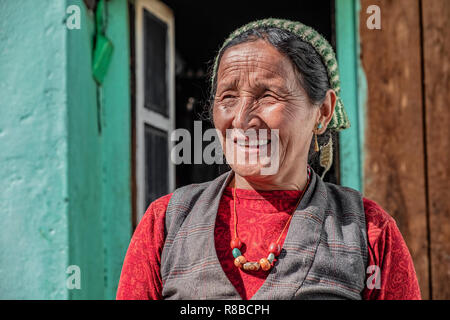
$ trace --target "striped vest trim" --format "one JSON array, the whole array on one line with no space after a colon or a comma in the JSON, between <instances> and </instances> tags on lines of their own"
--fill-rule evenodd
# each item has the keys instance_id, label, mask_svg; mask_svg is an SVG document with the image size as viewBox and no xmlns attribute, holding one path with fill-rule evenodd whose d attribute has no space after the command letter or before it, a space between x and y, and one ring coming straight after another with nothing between
<instances>
[{"instance_id":1,"label":"striped vest trim","mask_svg":"<svg viewBox=\"0 0 450 320\"><path fill-rule=\"evenodd\" d=\"M281 254L261 287L252 298L256 300L279 299L360 299L365 282L368 249L364 208L361 194L352 189L323 182L313 171L309 186L291 221ZM163 284L163 298L168 299L242 299L225 274L217 257L214 242L214 227L220 200L224 190L233 177L233 172L231 171L210 182L187 186L176 190L172 196L166 212L165 229L166 236L161 258L161 273Z\"/></svg>"}]
</instances>

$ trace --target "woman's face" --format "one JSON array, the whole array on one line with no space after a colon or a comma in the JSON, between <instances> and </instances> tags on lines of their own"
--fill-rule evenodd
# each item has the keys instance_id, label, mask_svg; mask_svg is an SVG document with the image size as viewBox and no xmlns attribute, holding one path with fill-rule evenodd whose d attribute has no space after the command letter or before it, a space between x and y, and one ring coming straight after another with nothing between
<instances>
[{"instance_id":1,"label":"woman's face","mask_svg":"<svg viewBox=\"0 0 450 320\"><path fill-rule=\"evenodd\" d=\"M226 50L221 59L218 70L216 94L213 109L214 123L221 139L224 152L228 162L236 174L250 181L259 182L287 181L298 175L299 170L305 171L309 149L315 124L319 120L320 110L310 104L306 93L300 84L293 65L289 59L269 43L261 39L234 46ZM278 170L275 172L268 170L271 174L265 174L263 169L273 165L277 160L273 157L278 157ZM268 139L264 139L261 129L266 129ZM247 161L236 161L240 154ZM270 159L258 156L262 154L271 155ZM257 161L249 161L254 155L258 155ZM278 130L278 139L274 138L274 133Z\"/></svg>"}]
</instances>

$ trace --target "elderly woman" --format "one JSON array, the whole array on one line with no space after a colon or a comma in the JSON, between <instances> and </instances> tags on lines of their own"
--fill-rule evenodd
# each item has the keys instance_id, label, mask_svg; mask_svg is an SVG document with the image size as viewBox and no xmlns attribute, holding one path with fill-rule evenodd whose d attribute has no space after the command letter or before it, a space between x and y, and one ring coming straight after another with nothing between
<instances>
[{"instance_id":1,"label":"elderly woman","mask_svg":"<svg viewBox=\"0 0 450 320\"><path fill-rule=\"evenodd\" d=\"M210 182L184 187L153 202L134 233L124 263L117 295L117 299L420 299L420 292L411 257L394 220L379 206L352 189L324 182L307 163L321 149L320 162L330 163L330 132L345 129L349 125L339 93L339 77L334 52L326 40L311 28L297 22L275 19L267 19L250 23L231 34L218 53L211 77L212 91L211 114L222 144L223 151L232 170ZM257 161L233 161L235 154L242 154L245 160L264 151L268 157L258 157ZM316 135L327 137L328 144L319 148ZM273 164L276 158L277 170L268 174L263 171ZM257 133L255 138L244 133L252 129ZM260 138L258 132L269 132L268 138Z\"/></svg>"}]
</instances>

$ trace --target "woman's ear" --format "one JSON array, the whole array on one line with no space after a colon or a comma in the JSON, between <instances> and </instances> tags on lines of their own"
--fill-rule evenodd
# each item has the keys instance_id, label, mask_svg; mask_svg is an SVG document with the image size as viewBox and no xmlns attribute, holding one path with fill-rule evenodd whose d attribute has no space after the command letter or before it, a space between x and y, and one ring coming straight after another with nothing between
<instances>
[{"instance_id":1,"label":"woman's ear","mask_svg":"<svg viewBox=\"0 0 450 320\"><path fill-rule=\"evenodd\" d=\"M336 103L336 94L334 90L331 89L327 91L325 98L320 107L320 116L318 121L322 123L322 127L323 128L319 129L318 134L321 134L325 132L334 112Z\"/></svg>"}]
</instances>

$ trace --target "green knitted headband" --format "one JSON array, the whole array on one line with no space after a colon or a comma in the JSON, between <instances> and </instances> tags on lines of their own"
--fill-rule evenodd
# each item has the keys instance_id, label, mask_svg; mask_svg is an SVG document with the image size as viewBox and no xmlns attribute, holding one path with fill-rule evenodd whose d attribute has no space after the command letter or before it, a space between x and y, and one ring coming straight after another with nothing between
<instances>
[{"instance_id":1,"label":"green knitted headband","mask_svg":"<svg viewBox=\"0 0 450 320\"><path fill-rule=\"evenodd\" d=\"M309 43L321 57L323 62L327 69L328 77L331 87L336 92L337 98L336 105L334 113L330 122L328 128L339 131L350 127L350 123L346 114L343 103L340 97L340 84L338 67L336 58L332 47L325 38L312 28L301 23L287 20L270 18L268 19L260 20L249 23L234 31L224 42L215 59L211 81L211 86L213 88L218 67L218 60L224 47L232 40L246 31L263 27L269 27L278 28L289 32L297 36L303 41Z\"/></svg>"}]
</instances>

